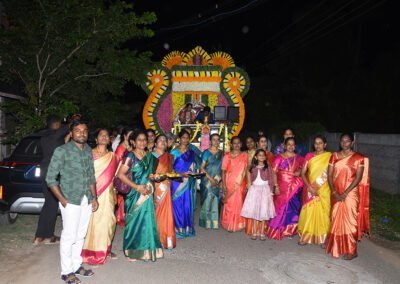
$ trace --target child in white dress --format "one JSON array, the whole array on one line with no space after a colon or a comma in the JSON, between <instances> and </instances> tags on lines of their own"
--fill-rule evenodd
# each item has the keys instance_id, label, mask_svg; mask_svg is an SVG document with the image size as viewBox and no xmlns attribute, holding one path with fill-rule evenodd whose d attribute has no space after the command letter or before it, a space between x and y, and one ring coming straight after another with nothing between
<instances>
[{"instance_id":1,"label":"child in white dress","mask_svg":"<svg viewBox=\"0 0 400 284\"><path fill-rule=\"evenodd\" d=\"M273 200L273 173L271 167L268 167L266 152L262 149L258 149L255 154L248 172L247 173L247 187L248 191L244 203L241 213L241 216L246 218L253 219L253 230L251 239L256 240L258 235L262 241L266 240L265 234L263 229L266 222L276 216ZM257 232L258 228L260 228L261 232Z\"/></svg>"}]
</instances>

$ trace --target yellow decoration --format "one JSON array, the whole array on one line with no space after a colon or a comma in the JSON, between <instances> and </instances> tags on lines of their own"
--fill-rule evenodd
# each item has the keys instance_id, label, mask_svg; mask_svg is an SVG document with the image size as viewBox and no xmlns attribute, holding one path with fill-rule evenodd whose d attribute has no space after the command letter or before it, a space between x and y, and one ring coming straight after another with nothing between
<instances>
[{"instance_id":1,"label":"yellow decoration","mask_svg":"<svg viewBox=\"0 0 400 284\"><path fill-rule=\"evenodd\" d=\"M201 123L197 122L196 123L196 128L194 133L190 141L190 144L195 138L195 136L196 138L198 133L200 129L200 128L202 125Z\"/></svg>"},{"instance_id":2,"label":"yellow decoration","mask_svg":"<svg viewBox=\"0 0 400 284\"><path fill-rule=\"evenodd\" d=\"M189 65L195 65L193 59L197 54L201 56L201 65L210 65L211 61L211 58L209 54L200 46L197 46L192 50L184 57L183 62L184 64Z\"/></svg>"},{"instance_id":3,"label":"yellow decoration","mask_svg":"<svg viewBox=\"0 0 400 284\"><path fill-rule=\"evenodd\" d=\"M167 129L162 129L159 119L166 119L166 115L158 116L157 111L160 111L160 106L166 97L171 95L172 106L168 111L168 118L171 114L171 121L164 122L163 125L172 124L180 109L184 107L187 95L190 95L190 101L195 102L201 102L203 96L207 96L208 106L213 110L215 106L218 106L219 96L223 95L227 101L228 106L235 106L239 108L239 122L231 127L223 126L220 128L219 133L225 130L225 139L239 134L244 123L245 115L245 106L242 98L248 92L249 84L247 73L236 67L233 59L229 54L219 51L209 55L201 46L197 46L188 53L177 51L173 51L166 55L162 61L162 68L155 68L147 73L146 91L150 91L149 97L145 104L142 115L145 127L154 129L159 132L170 131ZM176 133L181 125L173 128ZM196 132L200 131L199 127Z\"/></svg>"},{"instance_id":4,"label":"yellow decoration","mask_svg":"<svg viewBox=\"0 0 400 284\"><path fill-rule=\"evenodd\" d=\"M177 114L180 108L181 109L185 104L185 93L173 93L172 95L173 113L173 117L176 117Z\"/></svg>"},{"instance_id":5,"label":"yellow decoration","mask_svg":"<svg viewBox=\"0 0 400 284\"><path fill-rule=\"evenodd\" d=\"M218 106L218 94L214 94L216 93L212 94L209 94L208 97L208 106L212 109L210 110L214 110L214 107L217 106Z\"/></svg>"},{"instance_id":6,"label":"yellow decoration","mask_svg":"<svg viewBox=\"0 0 400 284\"><path fill-rule=\"evenodd\" d=\"M229 139L230 139L228 135L228 127L225 127L225 133L224 137L225 141L225 151L228 152L230 151L230 143Z\"/></svg>"},{"instance_id":7,"label":"yellow decoration","mask_svg":"<svg viewBox=\"0 0 400 284\"><path fill-rule=\"evenodd\" d=\"M210 55L212 63L215 66L221 66L223 70L229 67L234 67L235 65L233 58L228 54L224 52L218 51L220 52L216 52Z\"/></svg>"},{"instance_id":8,"label":"yellow decoration","mask_svg":"<svg viewBox=\"0 0 400 284\"><path fill-rule=\"evenodd\" d=\"M161 64L169 69L171 69L173 66L182 64L183 60L183 58L187 55L183 52L177 51L173 51L171 52L165 56L161 63Z\"/></svg>"},{"instance_id":9,"label":"yellow decoration","mask_svg":"<svg viewBox=\"0 0 400 284\"><path fill-rule=\"evenodd\" d=\"M218 135L221 135L222 131L224 127L224 124L220 124L219 131L218 130Z\"/></svg>"}]
</instances>

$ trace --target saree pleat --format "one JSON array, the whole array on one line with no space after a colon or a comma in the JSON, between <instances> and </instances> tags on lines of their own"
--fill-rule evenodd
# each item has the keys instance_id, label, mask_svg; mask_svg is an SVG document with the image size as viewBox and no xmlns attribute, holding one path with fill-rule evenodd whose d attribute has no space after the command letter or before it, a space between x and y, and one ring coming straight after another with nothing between
<instances>
[{"instance_id":1,"label":"saree pleat","mask_svg":"<svg viewBox=\"0 0 400 284\"><path fill-rule=\"evenodd\" d=\"M112 181L118 165L117 157L111 152L99 158L94 157L94 165L95 169L96 185L99 207L97 211L92 213L89 224L87 233L81 255L83 259L83 263L94 264L105 264L107 256L111 251L111 244L115 232L116 220L114 213L114 206L115 202L114 198L114 189Z\"/></svg>"},{"instance_id":2,"label":"saree pleat","mask_svg":"<svg viewBox=\"0 0 400 284\"><path fill-rule=\"evenodd\" d=\"M158 234L154 208L153 195L142 195L133 189L125 196L125 225L123 245L124 252L126 256L132 259L149 260L154 261L158 258L163 258L163 253L162 246ZM135 161L131 169L133 182L141 185L147 184L149 175L153 172L153 162L154 156L150 153L141 159L143 160L137 160L133 153L129 153L127 156Z\"/></svg>"},{"instance_id":3,"label":"saree pleat","mask_svg":"<svg viewBox=\"0 0 400 284\"><path fill-rule=\"evenodd\" d=\"M244 229L246 225L246 219L241 216L244 199L246 181L244 180L248 165L248 157L247 153L242 153L235 157L231 157L231 153L227 153L223 158L222 169L226 171L225 175L226 179L226 190L225 203L224 203L221 215L221 227L227 231L234 232Z\"/></svg>"},{"instance_id":4,"label":"saree pleat","mask_svg":"<svg viewBox=\"0 0 400 284\"><path fill-rule=\"evenodd\" d=\"M328 182L327 181L327 170L331 153L327 152L313 157L304 165L308 168L307 175L308 173L308 179L313 188L318 190L318 196L312 196L305 188L303 196L305 196L299 219L298 227L298 231L300 238L300 242L311 244L324 244L328 235L330 226L330 213L331 203L330 198L331 194Z\"/></svg>"},{"instance_id":5,"label":"saree pleat","mask_svg":"<svg viewBox=\"0 0 400 284\"><path fill-rule=\"evenodd\" d=\"M291 158L286 158L281 155L278 155L273 164L273 168L277 173L278 183L280 190L280 195L274 195L274 203L276 215L269 223L269 226L266 233L269 238L280 240L286 237L292 236L297 233L298 220L301 207L301 191L303 184L301 177L295 176L295 172L300 168L303 162L303 158L301 156L297 155Z\"/></svg>"},{"instance_id":6,"label":"saree pleat","mask_svg":"<svg viewBox=\"0 0 400 284\"><path fill-rule=\"evenodd\" d=\"M194 224L195 197L196 191L194 178L183 178L182 181L177 180L173 180L171 185L172 203L173 213L175 225L176 238L183 238L193 236L195 235ZM179 173L183 173L192 170L195 162L195 154L192 150L188 149L185 153L181 153L178 148L176 148L170 152L174 157L174 170Z\"/></svg>"},{"instance_id":7,"label":"saree pleat","mask_svg":"<svg viewBox=\"0 0 400 284\"><path fill-rule=\"evenodd\" d=\"M172 205L171 188L171 182L168 180L166 180L155 184L154 201L155 212L157 223L158 231L161 243L164 248L171 249L176 247L176 240L175 225L173 215ZM164 153L162 156L158 157L159 162L156 171L157 174L164 174L172 171L173 157L168 153Z\"/></svg>"},{"instance_id":8,"label":"saree pleat","mask_svg":"<svg viewBox=\"0 0 400 284\"><path fill-rule=\"evenodd\" d=\"M357 253L357 241L361 239L363 233L369 234L369 176L368 159L360 154L356 153L344 158L339 159L336 153L332 155L330 162L333 166L333 181L335 190L339 195L343 193L356 177L356 172L359 167L364 167L364 172L362 180L357 187L350 191L344 201L339 201L333 200L332 205L331 222L331 226L327 244L326 252L331 253L333 257L339 257L342 255Z\"/></svg>"},{"instance_id":9,"label":"saree pleat","mask_svg":"<svg viewBox=\"0 0 400 284\"><path fill-rule=\"evenodd\" d=\"M218 186L216 187L213 186L207 177L203 177L200 187L200 203L201 205L199 221L199 226L209 229L219 229L219 201L220 203L219 192L220 190ZM212 178L218 182L221 181L222 176L221 175L222 156L223 154L221 150L214 154L212 154L208 149L203 152L202 158L206 163L205 169Z\"/></svg>"}]
</instances>

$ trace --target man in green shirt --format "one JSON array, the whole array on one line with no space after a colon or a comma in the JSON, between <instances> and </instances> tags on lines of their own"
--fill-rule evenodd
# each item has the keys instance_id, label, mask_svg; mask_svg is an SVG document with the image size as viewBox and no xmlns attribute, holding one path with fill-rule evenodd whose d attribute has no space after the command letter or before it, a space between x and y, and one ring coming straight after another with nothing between
<instances>
[{"instance_id":1,"label":"man in green shirt","mask_svg":"<svg viewBox=\"0 0 400 284\"><path fill-rule=\"evenodd\" d=\"M70 142L55 149L54 153L51 160L46 178L47 184L60 203L63 226L60 243L61 277L66 283L80 282L75 273L87 277L94 274L91 270L87 270L82 267L82 260L81 253L90 218L92 212L96 211L98 207L94 166L91 148L87 145L88 133L88 128L86 123L81 120L73 120L70 127L71 138Z\"/></svg>"}]
</instances>

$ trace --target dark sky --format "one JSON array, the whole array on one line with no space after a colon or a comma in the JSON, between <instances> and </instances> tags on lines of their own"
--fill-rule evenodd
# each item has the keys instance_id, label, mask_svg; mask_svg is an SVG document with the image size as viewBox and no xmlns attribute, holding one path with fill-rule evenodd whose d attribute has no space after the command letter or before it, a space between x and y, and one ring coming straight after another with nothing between
<instances>
[{"instance_id":1,"label":"dark sky","mask_svg":"<svg viewBox=\"0 0 400 284\"><path fill-rule=\"evenodd\" d=\"M158 22L152 26L157 35L150 39L132 42L131 46L140 50L151 50L155 61L159 61L171 50L189 51L198 44L210 53L220 50L227 52L233 57L237 65L243 68L249 73L252 84L246 104L248 110L259 104L261 96L265 107L273 108L278 116L275 120L288 121L298 120L305 121L319 121L331 131L346 130L373 132L399 132L399 119L395 114L394 110L398 103L388 102L396 99L395 94L400 91L395 79L399 74L400 29L395 0L306 0L302 1L290 0L279 0L175 1L134 1L135 12L153 11L157 14ZM329 107L318 107L318 101L329 102ZM256 121L258 117L254 114L248 121ZM371 123L366 124L365 119L371 115ZM265 110L254 108L255 112ZM387 102L375 103L382 99ZM356 118L365 114L364 119Z\"/></svg>"}]
</instances>

